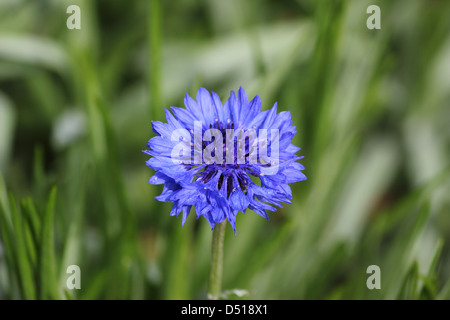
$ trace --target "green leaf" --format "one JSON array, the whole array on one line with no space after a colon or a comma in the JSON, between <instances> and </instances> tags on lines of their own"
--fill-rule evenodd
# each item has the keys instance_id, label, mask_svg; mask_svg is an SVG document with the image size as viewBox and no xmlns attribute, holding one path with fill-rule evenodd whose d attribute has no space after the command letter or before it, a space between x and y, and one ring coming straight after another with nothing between
<instances>
[{"instance_id":1,"label":"green leaf","mask_svg":"<svg viewBox=\"0 0 450 320\"><path fill-rule=\"evenodd\" d=\"M55 299L59 298L58 291L57 281L56 264L54 242L54 213L57 191L56 187L53 187L50 193L44 218L41 233L42 237L40 255L40 281L41 286L40 297L43 299Z\"/></svg>"},{"instance_id":2,"label":"green leaf","mask_svg":"<svg viewBox=\"0 0 450 320\"><path fill-rule=\"evenodd\" d=\"M85 206L85 194L87 173L83 171L73 178L71 187L69 193L71 197L68 201L72 212L70 216L70 225L66 233L65 241L61 261L60 267L59 284L66 284L67 275L66 270L69 265L80 265L81 250L83 243L82 225L84 216ZM71 296L72 298L77 295L72 292Z\"/></svg>"},{"instance_id":3,"label":"green leaf","mask_svg":"<svg viewBox=\"0 0 450 320\"><path fill-rule=\"evenodd\" d=\"M25 234L24 226L22 220L21 214L16 205L14 197L11 194L10 201L14 234L14 238L16 242L15 250L17 255L16 260L19 270L19 278L22 290L23 296L26 299L36 299L36 288L34 287L35 281L31 264L28 256L27 249L27 242Z\"/></svg>"},{"instance_id":4,"label":"green leaf","mask_svg":"<svg viewBox=\"0 0 450 320\"><path fill-rule=\"evenodd\" d=\"M440 260L444 243L443 239L439 239L436 245L434 252L433 258L431 262L426 276L421 277L423 284L420 294L420 299L434 299L437 297L438 277L437 271Z\"/></svg>"},{"instance_id":5,"label":"green leaf","mask_svg":"<svg viewBox=\"0 0 450 320\"><path fill-rule=\"evenodd\" d=\"M5 183L3 179L3 176L0 171L0 205L1 207L4 211L4 216L6 220L9 225L11 222L11 214L8 199L7 191Z\"/></svg>"},{"instance_id":6,"label":"green leaf","mask_svg":"<svg viewBox=\"0 0 450 320\"><path fill-rule=\"evenodd\" d=\"M417 299L418 297L418 289L419 271L418 264L416 260L411 266L403 282L401 289L397 298L397 299L402 300L408 300Z\"/></svg>"},{"instance_id":7,"label":"green leaf","mask_svg":"<svg viewBox=\"0 0 450 320\"><path fill-rule=\"evenodd\" d=\"M421 288L419 297L423 300L432 300L436 298L437 294L437 286L436 279L431 278L423 275L422 276L421 274L420 279L422 283L422 288Z\"/></svg>"},{"instance_id":8,"label":"green leaf","mask_svg":"<svg viewBox=\"0 0 450 320\"><path fill-rule=\"evenodd\" d=\"M0 91L0 170L5 170L7 162L11 157L11 147L13 142L14 136L14 131L16 114L16 110L8 98Z\"/></svg>"},{"instance_id":9,"label":"green leaf","mask_svg":"<svg viewBox=\"0 0 450 320\"><path fill-rule=\"evenodd\" d=\"M106 270L103 272L101 272L96 275L89 283L89 284L86 288L86 290L82 290L81 295L81 299L86 300L99 299L97 298L101 297L104 292L105 288L107 285L108 281L111 277L110 276L110 270Z\"/></svg>"},{"instance_id":10,"label":"green leaf","mask_svg":"<svg viewBox=\"0 0 450 320\"><path fill-rule=\"evenodd\" d=\"M12 225L9 219L11 217L6 212L10 212L5 190L3 179L0 172L0 239L5 252L5 258L7 265L9 274L10 286L12 289L14 286L14 280L19 275L16 275L18 268L16 265L16 258L15 256L17 252L15 249L15 245L13 236Z\"/></svg>"},{"instance_id":11,"label":"green leaf","mask_svg":"<svg viewBox=\"0 0 450 320\"><path fill-rule=\"evenodd\" d=\"M433 258L429 267L428 274L427 272L428 277L432 277L435 276L438 268L438 265L440 261L443 247L444 247L444 241L443 239L439 239L436 245L436 247L434 253Z\"/></svg>"},{"instance_id":12,"label":"green leaf","mask_svg":"<svg viewBox=\"0 0 450 320\"><path fill-rule=\"evenodd\" d=\"M446 283L442 289L439 293L437 297L437 299L442 300L450 300L450 278L449 278Z\"/></svg>"},{"instance_id":13,"label":"green leaf","mask_svg":"<svg viewBox=\"0 0 450 320\"><path fill-rule=\"evenodd\" d=\"M41 228L41 221L34 204L32 199L29 196L26 200L22 200L22 206L24 214L25 219L26 219L30 226L33 237L36 244L39 245Z\"/></svg>"},{"instance_id":14,"label":"green leaf","mask_svg":"<svg viewBox=\"0 0 450 320\"><path fill-rule=\"evenodd\" d=\"M36 230L36 225L40 225L40 223L36 210L33 205L30 197L27 202L24 198L21 202L21 205L24 218L23 222L28 254L33 267L33 269L37 269L38 260L39 242L39 237L38 233L41 230Z\"/></svg>"},{"instance_id":15,"label":"green leaf","mask_svg":"<svg viewBox=\"0 0 450 320\"><path fill-rule=\"evenodd\" d=\"M23 228L24 236L26 244L26 249L30 264L32 269L35 270L37 269L37 258L38 246L36 242L34 241L30 228L29 224L24 220L23 221Z\"/></svg>"}]
</instances>

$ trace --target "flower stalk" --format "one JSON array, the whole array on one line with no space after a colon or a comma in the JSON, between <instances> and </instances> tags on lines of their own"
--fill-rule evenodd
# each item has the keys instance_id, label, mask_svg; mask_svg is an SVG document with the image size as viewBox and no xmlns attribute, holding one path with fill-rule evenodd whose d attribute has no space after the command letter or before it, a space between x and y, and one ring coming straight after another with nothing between
<instances>
[{"instance_id":1,"label":"flower stalk","mask_svg":"<svg viewBox=\"0 0 450 320\"><path fill-rule=\"evenodd\" d=\"M212 242L211 259L211 266L209 282L208 295L208 300L219 300L221 293L222 280L223 262L223 247L224 239L226 224L226 219L224 221L215 225L213 232Z\"/></svg>"}]
</instances>

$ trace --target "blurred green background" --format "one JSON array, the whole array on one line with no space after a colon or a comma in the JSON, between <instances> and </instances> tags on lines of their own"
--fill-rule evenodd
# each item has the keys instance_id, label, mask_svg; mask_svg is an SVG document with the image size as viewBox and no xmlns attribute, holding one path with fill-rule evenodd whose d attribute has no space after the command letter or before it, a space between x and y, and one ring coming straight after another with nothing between
<instances>
[{"instance_id":1,"label":"blurred green background","mask_svg":"<svg viewBox=\"0 0 450 320\"><path fill-rule=\"evenodd\" d=\"M216 92L225 100L231 91L243 86L251 97L259 93L265 110L278 100L279 110L290 110L298 132L293 143L302 147L308 180L293 185L294 203L278 210L268 221L251 212L237 217L237 238L227 225L223 289L248 289L250 299L450 299L450 177L449 166L450 146L450 0L350 0L170 0L129 1L95 0L0 0L0 299L205 299L209 267L211 231L206 219L197 220L192 212L184 228L178 219L169 216L171 205L154 200L163 188L146 184L153 171L145 166L147 156L141 153L152 134L150 120L164 120L164 107L183 105L184 93L194 94L200 86ZM81 290L66 290L67 266L78 265L81 269ZM66 8L73 3L81 7L81 30L68 30ZM381 8L381 30L368 30L366 8L374 3ZM377 264L381 269L381 290L368 290L366 267Z\"/></svg>"}]
</instances>

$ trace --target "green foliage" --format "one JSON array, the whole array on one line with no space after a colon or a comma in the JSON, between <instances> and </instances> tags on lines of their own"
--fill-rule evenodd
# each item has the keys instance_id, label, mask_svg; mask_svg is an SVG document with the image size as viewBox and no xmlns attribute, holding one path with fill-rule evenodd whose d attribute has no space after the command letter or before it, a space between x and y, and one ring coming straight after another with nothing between
<instances>
[{"instance_id":1,"label":"green foliage","mask_svg":"<svg viewBox=\"0 0 450 320\"><path fill-rule=\"evenodd\" d=\"M180 219L169 217L170 205L153 199L162 188L146 184L152 173L144 164L148 157L140 152L152 134L150 120L163 120L165 106L182 106L184 94L203 86L223 96L242 85L250 95L260 94L265 110L278 101L279 110L289 110L298 131L294 142L301 147L308 180L293 186L293 203L277 211L268 222L251 212L237 217L237 238L228 225L225 240L223 299L450 299L450 216L449 118L450 78L450 1L379 0L383 25L379 31L366 29L368 0L292 0L124 1L78 0L82 15L82 30L67 30L66 23L68 1L0 1L0 299L206 299L212 231L204 219L196 220L193 212L183 228ZM367 266L381 266L381 290L369 290L366 286ZM67 290L67 269L71 264L81 267L81 290Z\"/></svg>"}]
</instances>

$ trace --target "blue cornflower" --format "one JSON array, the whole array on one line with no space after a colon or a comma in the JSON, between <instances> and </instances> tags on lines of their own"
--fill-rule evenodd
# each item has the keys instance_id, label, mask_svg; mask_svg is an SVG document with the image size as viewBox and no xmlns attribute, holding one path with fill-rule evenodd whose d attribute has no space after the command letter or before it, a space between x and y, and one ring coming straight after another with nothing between
<instances>
[{"instance_id":1,"label":"blue cornflower","mask_svg":"<svg viewBox=\"0 0 450 320\"><path fill-rule=\"evenodd\" d=\"M149 140L147 147L151 149L142 151L152 157L146 163L148 167L156 170L156 174L150 178L149 184L164 184L163 193L155 198L164 202L174 202L170 215L177 216L183 211L182 220L183 226L193 205L197 213L197 218L204 215L213 229L216 224L228 219L236 234L236 215L240 210L243 214L249 208L268 220L267 210L276 211L272 205L281 206L281 202L291 203L292 193L288 184L306 180L306 176L301 172L305 167L296 161L302 158L295 154L301 149L291 144L292 139L296 133L296 128L292 124L290 112L284 111L277 114L277 103L268 111L261 111L261 101L258 95L249 102L245 91L241 87L237 95L232 91L229 99L223 104L216 93L210 94L205 88L200 88L195 102L187 93L184 101L186 109L171 107L171 112L165 109L167 123L152 121L153 130L157 135Z\"/></svg>"}]
</instances>

